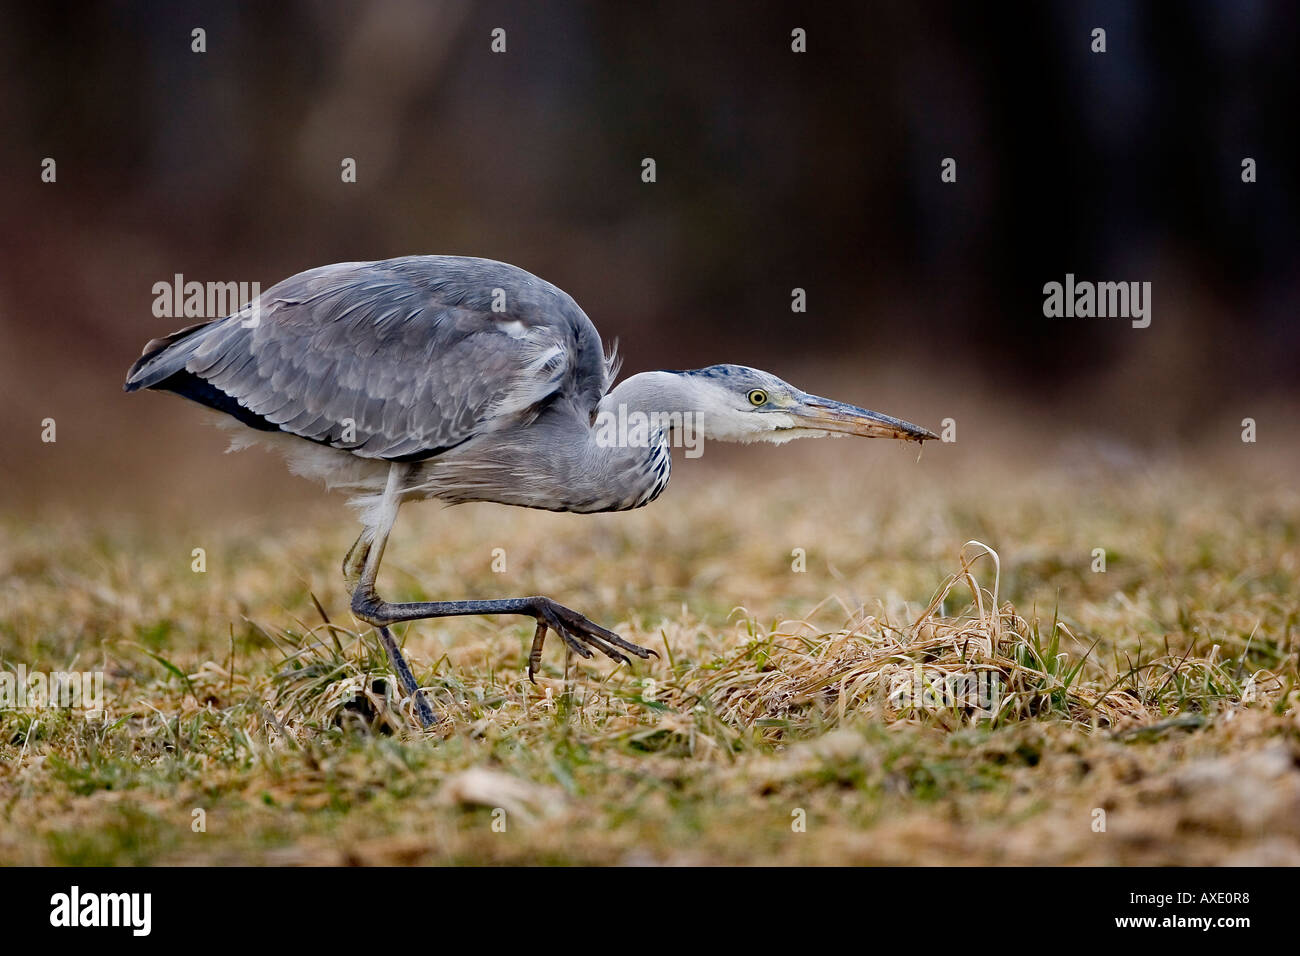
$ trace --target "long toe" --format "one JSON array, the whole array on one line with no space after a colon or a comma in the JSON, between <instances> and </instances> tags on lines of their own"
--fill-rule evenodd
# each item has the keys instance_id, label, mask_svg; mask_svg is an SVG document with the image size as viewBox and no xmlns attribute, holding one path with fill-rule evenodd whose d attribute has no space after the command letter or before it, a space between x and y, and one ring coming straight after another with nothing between
<instances>
[{"instance_id":1,"label":"long toe","mask_svg":"<svg viewBox=\"0 0 1300 956\"><path fill-rule=\"evenodd\" d=\"M593 638L592 643L613 659L627 661L624 657L611 652L613 647L620 648L634 654L643 659L647 659L651 656L659 657L656 652L625 640L615 633L595 623L572 609L557 605L554 609L557 615L574 631L587 638Z\"/></svg>"},{"instance_id":2,"label":"long toe","mask_svg":"<svg viewBox=\"0 0 1300 956\"><path fill-rule=\"evenodd\" d=\"M576 636L581 640L594 647L610 659L630 666L630 661L625 655L599 637L593 634L579 632Z\"/></svg>"}]
</instances>

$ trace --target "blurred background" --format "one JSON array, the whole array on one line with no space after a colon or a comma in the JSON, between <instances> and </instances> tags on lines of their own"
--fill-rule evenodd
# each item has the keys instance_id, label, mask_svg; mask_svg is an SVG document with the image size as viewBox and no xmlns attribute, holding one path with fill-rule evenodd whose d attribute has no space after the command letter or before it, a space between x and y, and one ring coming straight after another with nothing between
<instances>
[{"instance_id":1,"label":"blurred background","mask_svg":"<svg viewBox=\"0 0 1300 956\"><path fill-rule=\"evenodd\" d=\"M1295 162L1300 8L1288 3L827 3L526 3L390 1L365 5L294 0L261 6L189 2L7 5L0 17L0 201L6 225L0 237L0 492L12 505L218 493L245 480L278 482L280 469L247 454L212 467L226 439L177 398L122 394L120 381L146 340L193 321L155 318L153 285L181 272L188 280L272 283L314 265L419 253L475 254L516 263L571 292L607 339L619 339L626 372L733 362L763 366L805 387L930 425L952 415L978 447L1026 422L1027 454L1088 434L1131 449L1200 441L1211 427L1225 445L1239 444L1240 418L1259 417L1262 440L1292 426L1300 349L1300 195ZM1082 279L1152 282L1152 326L1139 331L1121 319L1044 319L1042 286L1070 272ZM38 441L45 417L57 420L57 444ZM943 158L957 160L957 183L940 182ZM807 313L791 313L793 288L806 289ZM807 53L791 52L792 29L806 29ZM1256 160L1258 182L1242 183L1242 158ZM57 160L57 183L40 181L45 157ZM356 159L357 182L340 181L343 158ZM1106 54L1090 52L1095 27L1106 29ZM657 183L641 181L643 158L656 160ZM192 29L206 30L206 53L192 53ZM496 27L505 29L506 53L491 52Z\"/></svg>"}]
</instances>

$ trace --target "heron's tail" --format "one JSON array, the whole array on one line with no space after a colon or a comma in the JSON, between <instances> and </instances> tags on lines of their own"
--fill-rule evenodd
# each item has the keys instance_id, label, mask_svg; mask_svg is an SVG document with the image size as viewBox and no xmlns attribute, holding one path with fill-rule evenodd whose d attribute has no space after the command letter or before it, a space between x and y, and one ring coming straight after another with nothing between
<instances>
[{"instance_id":1,"label":"heron's tail","mask_svg":"<svg viewBox=\"0 0 1300 956\"><path fill-rule=\"evenodd\" d=\"M124 390L130 392L154 386L185 369L186 363L202 337L195 334L210 326L212 321L199 323L150 341L146 344L141 355L128 370Z\"/></svg>"}]
</instances>

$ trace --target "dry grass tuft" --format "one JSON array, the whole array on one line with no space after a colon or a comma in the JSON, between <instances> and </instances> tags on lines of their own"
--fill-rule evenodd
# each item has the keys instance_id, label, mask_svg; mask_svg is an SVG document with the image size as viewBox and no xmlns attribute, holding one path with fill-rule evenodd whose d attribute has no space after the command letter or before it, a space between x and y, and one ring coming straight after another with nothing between
<instances>
[{"instance_id":1,"label":"dry grass tuft","mask_svg":"<svg viewBox=\"0 0 1300 956\"><path fill-rule=\"evenodd\" d=\"M1157 722L1169 709L1171 694L1192 686L1199 689L1175 708L1200 713L1276 695L1284 689L1283 679L1261 668L1242 681L1230 661L1192 657L1190 653L1135 664L1119 677L1085 674L1090 651L1074 656L1063 648L1081 641L1062 620L1053 619L1044 637L1040 620L1023 618L1009 601L998 606L999 554L988 546L972 540L962 548L959 570L944 581L925 610L912 622L895 622L888 613L858 609L834 632L819 631L810 620L787 622L768 635L753 635L726 663L701 672L692 670L667 683L661 701L673 711L706 702L717 719L736 729L768 728L774 740L794 731L808 734L858 719L935 724L949 729L982 723L995 726L1031 719L1060 719L1084 729L1141 727ZM971 593L970 606L954 617L943 613L955 589L965 585ZM994 568L992 589L978 584L972 565L987 556Z\"/></svg>"}]
</instances>

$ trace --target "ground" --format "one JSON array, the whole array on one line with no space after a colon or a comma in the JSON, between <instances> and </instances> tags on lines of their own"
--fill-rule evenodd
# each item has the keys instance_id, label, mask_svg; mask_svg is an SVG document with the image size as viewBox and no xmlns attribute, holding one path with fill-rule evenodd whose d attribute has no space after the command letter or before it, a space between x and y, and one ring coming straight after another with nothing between
<instances>
[{"instance_id":1,"label":"ground","mask_svg":"<svg viewBox=\"0 0 1300 956\"><path fill-rule=\"evenodd\" d=\"M397 631L442 721L429 733L413 729L405 705L384 692L387 663L348 611L338 567L356 528L340 501L298 482L299 507L228 497L175 510L62 506L11 509L0 518L0 636L5 670L104 672L104 717L59 708L0 709L0 862L14 864L281 863L1300 863L1300 712L1296 624L1300 609L1300 503L1290 462L1232 448L1159 453L1080 443L1040 455L927 446L841 441L736 449L677 465L661 501L634 514L582 517L482 506L404 508L380 581L391 600L547 594L661 654L631 667L572 658L552 639L536 686L525 678L531 621L500 617L413 623ZM946 675L985 675L999 691L996 702L933 692ZM240 467L279 472L267 455Z\"/></svg>"}]
</instances>

